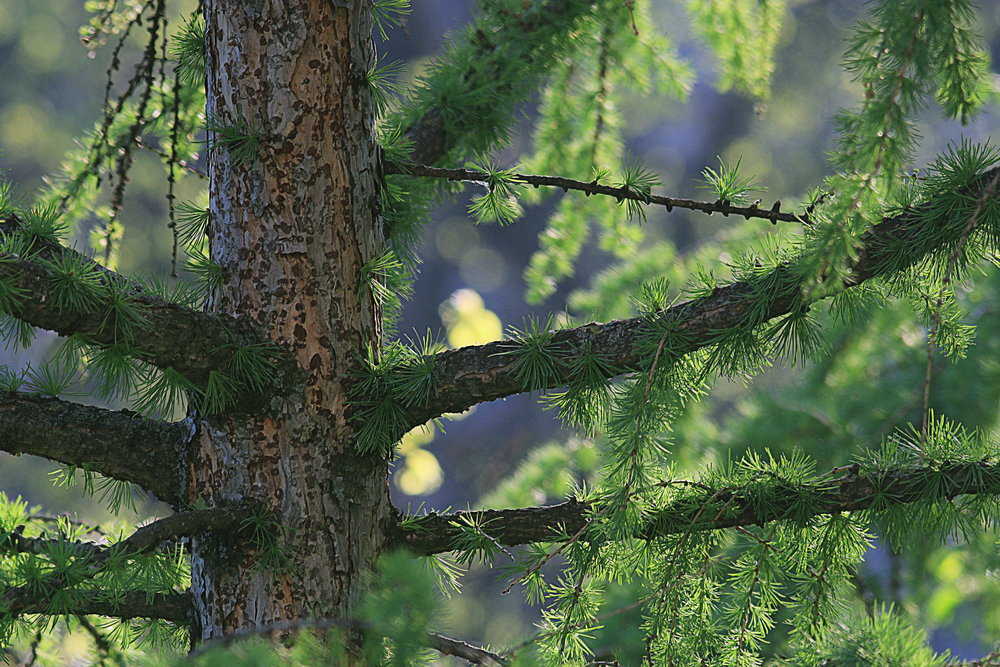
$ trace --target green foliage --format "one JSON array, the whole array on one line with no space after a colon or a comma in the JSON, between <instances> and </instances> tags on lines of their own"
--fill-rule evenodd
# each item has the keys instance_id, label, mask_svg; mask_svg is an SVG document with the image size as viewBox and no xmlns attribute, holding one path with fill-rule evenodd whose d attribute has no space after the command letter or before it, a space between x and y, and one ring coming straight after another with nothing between
<instances>
[{"instance_id":1,"label":"green foliage","mask_svg":"<svg viewBox=\"0 0 1000 667\"><path fill-rule=\"evenodd\" d=\"M741 206L750 204L752 193L765 191L767 189L760 186L750 176L743 176L738 172L742 161L742 156L734 166L730 167L719 158L721 168L718 172L707 166L703 172L705 186L700 186L714 191L719 201L734 203Z\"/></svg>"},{"instance_id":2,"label":"green foliage","mask_svg":"<svg viewBox=\"0 0 1000 667\"><path fill-rule=\"evenodd\" d=\"M175 224L177 231L178 243L185 248L195 246L204 238L207 233L210 215L208 209L188 202L182 202L176 206Z\"/></svg>"},{"instance_id":3,"label":"green foliage","mask_svg":"<svg viewBox=\"0 0 1000 667\"><path fill-rule=\"evenodd\" d=\"M65 222L62 218L58 207L53 203L45 205L35 206L23 211L23 219L22 232L29 237L36 238L52 243L59 243L64 238L68 231Z\"/></svg>"},{"instance_id":4,"label":"green foliage","mask_svg":"<svg viewBox=\"0 0 1000 667\"><path fill-rule=\"evenodd\" d=\"M733 87L766 102L770 95L770 79L773 72L773 55L782 29L786 7L784 1L754 2L750 0L695 0L687 4L699 35L714 51L720 62L721 70L717 86L723 93Z\"/></svg>"},{"instance_id":5,"label":"green foliage","mask_svg":"<svg viewBox=\"0 0 1000 667\"><path fill-rule=\"evenodd\" d=\"M412 11L408 0L373 0L372 9L375 26L383 40L387 40L386 25L400 25L404 17Z\"/></svg>"},{"instance_id":6,"label":"green foliage","mask_svg":"<svg viewBox=\"0 0 1000 667\"><path fill-rule=\"evenodd\" d=\"M223 270L221 266L210 259L207 254L195 248L190 255L190 259L185 262L184 269L194 276L203 300L207 300L218 292L222 285L223 279Z\"/></svg>"},{"instance_id":7,"label":"green foliage","mask_svg":"<svg viewBox=\"0 0 1000 667\"><path fill-rule=\"evenodd\" d=\"M359 298L364 298L368 293L382 306L384 315L388 322L393 322L402 307L402 301L411 297L413 292L413 278L404 263L397 258L391 249L370 260L361 269L361 289L359 289Z\"/></svg>"},{"instance_id":8,"label":"green foliage","mask_svg":"<svg viewBox=\"0 0 1000 667\"><path fill-rule=\"evenodd\" d=\"M652 188L662 184L658 176L650 171L646 165L645 160L633 159L630 152L622 161L620 182L616 183L616 187L622 188L642 197L642 202L631 199L625 199L628 220L638 217L642 222L646 222L645 210L642 203L648 204Z\"/></svg>"},{"instance_id":9,"label":"green foliage","mask_svg":"<svg viewBox=\"0 0 1000 667\"><path fill-rule=\"evenodd\" d=\"M358 359L359 364L353 375L353 386L350 394L352 405L356 405L354 418L360 427L356 435L356 447L361 453L379 452L387 455L410 427L404 407L425 402L435 389L433 378L434 360L428 353L435 345L429 333L416 347L397 342L387 345L379 357L370 347L365 357Z\"/></svg>"},{"instance_id":10,"label":"green foliage","mask_svg":"<svg viewBox=\"0 0 1000 667\"><path fill-rule=\"evenodd\" d=\"M291 556L284 542L282 534L285 528L271 512L262 512L256 514L244 522L242 529L250 532L249 544L255 553L255 566L260 572L275 575L279 574L290 565Z\"/></svg>"},{"instance_id":11,"label":"green foliage","mask_svg":"<svg viewBox=\"0 0 1000 667\"><path fill-rule=\"evenodd\" d=\"M43 396L56 397L67 394L66 390L78 381L75 368L69 368L57 362L41 363L38 368L34 368L29 364L25 367L26 383L22 377L19 386L24 381L24 388L31 392L37 393ZM17 391L20 387L12 387L9 391Z\"/></svg>"},{"instance_id":12,"label":"green foliage","mask_svg":"<svg viewBox=\"0 0 1000 667\"><path fill-rule=\"evenodd\" d=\"M401 67L401 62L395 61L380 67L374 66L365 73L365 80L369 87L376 105L376 113L380 116L386 113L392 106L394 97L402 93L401 87L392 80L397 77Z\"/></svg>"},{"instance_id":13,"label":"green foliage","mask_svg":"<svg viewBox=\"0 0 1000 667\"><path fill-rule=\"evenodd\" d=\"M146 374L135 398L134 407L139 412L156 419L171 419L177 406L182 404L186 397L197 390L194 384L173 368L167 368L162 370L150 368L145 369Z\"/></svg>"},{"instance_id":14,"label":"green foliage","mask_svg":"<svg viewBox=\"0 0 1000 667\"><path fill-rule=\"evenodd\" d=\"M171 54L177 62L177 76L187 86L199 86L204 84L206 63L205 48L205 24L203 18L197 15L192 15L187 18L174 38L171 48Z\"/></svg>"},{"instance_id":15,"label":"green foliage","mask_svg":"<svg viewBox=\"0 0 1000 667\"><path fill-rule=\"evenodd\" d=\"M948 652L936 654L928 647L925 633L909 624L892 607L882 606L870 617L855 613L845 616L842 623L837 626L818 643L804 642L790 659L785 663L791 667L817 667L828 664L855 665L883 664L904 667L943 667L951 662Z\"/></svg>"},{"instance_id":16,"label":"green foliage","mask_svg":"<svg viewBox=\"0 0 1000 667\"><path fill-rule=\"evenodd\" d=\"M447 146L437 165L469 164L484 174L485 195L474 197L469 212L480 221L511 222L544 194L522 187L497 160L514 136L514 110L544 87L527 170L607 183L640 196L621 212L609 198L563 193L525 273L530 302L546 300L571 275L594 226L615 264L570 301L576 312L641 317L634 364L620 369L598 347L560 345L551 319L530 318L503 343L516 381L590 441L572 439L537 449L487 504L528 506L574 493L590 510L579 533L552 526L551 541L512 551L503 547L503 521L455 521L455 555L414 562L401 555L386 557L359 612L372 631L366 648L371 662L423 665L442 590L457 591L457 565L497 561L542 611L532 650L507 653L521 663L591 662L603 619L635 611L640 655L651 664L756 664L782 652L792 664L944 664L925 647L923 635L893 613L855 618L852 587L864 581L863 559L876 537L910 553L981 541L1000 515L999 451L984 433L997 424L997 285L977 272L1000 251L1000 203L983 192L998 152L963 139L918 173L909 170L920 139L913 123L933 96L948 117L970 121L987 96L986 56L967 0L872 2L870 20L858 24L844 62L865 95L856 109L841 112L834 174L805 198L806 224L778 238L764 223L740 222L683 254L642 228L658 174L624 148L624 110L635 91L683 97L695 78L650 20L649 2L543 3L491 0L399 99L391 65L363 73L386 124L379 130L387 161L403 162L413 155L402 129L439 118ZM78 334L47 365L0 371L0 389L58 396L84 377L97 398L125 401L148 416L169 419L187 398L203 415L226 411L248 390L261 391L273 381L275 347L224 345L231 359L200 389L177 371L144 366L135 344L148 324L135 295L141 289L192 306L218 293L224 275L206 253L207 201L177 206L177 241L191 252L186 268L200 283L200 298L165 281L125 282L105 279L92 263L69 253L47 262L55 309L69 314L104 307L101 331L115 340L106 347ZM146 97L108 101L105 115L37 206L23 213L23 230L2 240L4 252L26 258L96 215L92 238L109 265L122 232L118 190L107 205L98 184L109 175L123 187L136 138L165 147L168 170L194 158L199 114L204 110L204 25L191 16L172 43L180 86L164 76L145 79ZM188 585L182 550L114 560L97 569L81 555L69 526L61 522L36 551L18 550L19 536L44 536L22 503L0 501L0 575L8 587L56 591L46 612L69 617L83 592L172 591ZM427 405L434 395L437 345L428 337L366 349L349 379L358 452L386 456L410 425L407 408ZM720 89L736 88L766 102L785 11L784 2L698 1L687 3L696 31L720 58ZM390 175L380 193L391 247L364 265L358 294L393 312L410 288L420 238L432 207L455 196L464 186ZM226 149L234 166L257 159L264 138L260 126L230 111L207 120L208 147ZM238 658L265 664L341 660L339 643L303 636L291 648L241 643ZM741 159L703 172L705 183L721 201L747 206L764 189L740 173ZM259 567L271 571L287 565L279 521L268 513L248 522ZM776 360L805 371L793 379L776 369L762 391L743 395L721 382L719 402L692 408L707 385L720 377L747 382ZM0 332L8 343L29 343L31 328L13 315L27 296L9 280L0 282ZM149 5L123 13L102 1L88 36L94 41L131 28ZM85 486L118 510L136 505L130 488L82 467ZM706 330L691 314L703 305L739 309L737 326ZM162 624L115 626L117 643L177 636ZM410 10L404 0L376 0L371 7L379 34ZM827 504L843 484L856 484L869 506L855 510ZM3 617L0 633L29 635L47 622ZM21 211L12 190L0 181L0 215ZM926 335L954 363L927 363ZM969 429L925 410L943 404ZM692 443L699 428L712 435L700 451ZM196 661L218 665L229 657L210 652ZM897 218L889 232L872 232L888 215ZM402 530L422 530L419 518L404 518ZM899 423L929 423L899 433ZM673 309L682 294L696 303ZM621 163L618 176L599 165ZM616 589L627 599L611 608Z\"/></svg>"},{"instance_id":17,"label":"green foliage","mask_svg":"<svg viewBox=\"0 0 1000 667\"><path fill-rule=\"evenodd\" d=\"M518 191L514 186L513 175L518 171L516 166L509 169L501 169L490 161L483 164L468 164L467 168L482 172L486 177L487 194L474 198L469 207L470 214L476 219L477 223L492 222L496 221L502 225L513 221L520 216L521 210L517 202Z\"/></svg>"},{"instance_id":18,"label":"green foliage","mask_svg":"<svg viewBox=\"0 0 1000 667\"><path fill-rule=\"evenodd\" d=\"M511 327L507 336L511 343L507 344L509 350L504 353L516 357L511 369L522 386L524 391L531 393L537 392L542 393L551 385L556 384L565 376L562 371L562 363L556 354L556 346L553 341L553 326L554 318L550 315L544 322L538 318L533 316L525 320L523 331Z\"/></svg>"},{"instance_id":19,"label":"green foliage","mask_svg":"<svg viewBox=\"0 0 1000 667\"><path fill-rule=\"evenodd\" d=\"M19 212L22 197L17 192L14 184L7 180L0 172L0 217L5 218L11 214Z\"/></svg>"},{"instance_id":20,"label":"green foliage","mask_svg":"<svg viewBox=\"0 0 1000 667\"><path fill-rule=\"evenodd\" d=\"M226 368L235 381L254 390L260 391L271 382L276 365L272 358L278 351L277 346L270 344L257 343L249 345L236 346Z\"/></svg>"},{"instance_id":21,"label":"green foliage","mask_svg":"<svg viewBox=\"0 0 1000 667\"><path fill-rule=\"evenodd\" d=\"M53 261L45 263L51 272L51 279L53 300L59 312L88 312L93 310L105 294L100 271L97 265L82 255L74 252L67 252L58 254Z\"/></svg>"},{"instance_id":22,"label":"green foliage","mask_svg":"<svg viewBox=\"0 0 1000 667\"><path fill-rule=\"evenodd\" d=\"M233 166L239 166L255 160L262 147L262 130L257 119L249 119L230 109L226 114L211 114L206 118L205 127L208 137L204 142L209 150L220 148L230 156ZM232 120L226 120L225 116L232 118Z\"/></svg>"},{"instance_id":23,"label":"green foliage","mask_svg":"<svg viewBox=\"0 0 1000 667\"><path fill-rule=\"evenodd\" d=\"M225 372L212 370L209 374L208 381L199 402L199 408L208 415L221 413L235 402L239 388L239 384L232 376Z\"/></svg>"},{"instance_id":24,"label":"green foliage","mask_svg":"<svg viewBox=\"0 0 1000 667\"><path fill-rule=\"evenodd\" d=\"M408 667L427 664L434 654L428 655L426 634L437 621L440 610L440 599L432 582L420 565L403 552L381 558L371 594L367 596L360 611L361 618L369 623L374 632L369 635L365 647L368 658L374 662L392 667Z\"/></svg>"}]
</instances>

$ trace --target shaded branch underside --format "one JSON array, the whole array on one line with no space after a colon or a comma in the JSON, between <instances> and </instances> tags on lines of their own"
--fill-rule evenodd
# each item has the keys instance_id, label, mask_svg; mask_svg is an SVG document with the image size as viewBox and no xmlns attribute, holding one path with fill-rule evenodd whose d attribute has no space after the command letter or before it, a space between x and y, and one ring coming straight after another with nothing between
<instances>
[{"instance_id":1,"label":"shaded branch underside","mask_svg":"<svg viewBox=\"0 0 1000 667\"><path fill-rule=\"evenodd\" d=\"M187 421L168 423L145 418L126 410L116 411L20 393L0 393L0 450L16 455L31 454L69 465L87 465L89 469L107 477L132 483L148 491L164 502L176 507L184 503L187 477L187 444L193 433L193 425Z\"/></svg>"},{"instance_id":2,"label":"shaded branch underside","mask_svg":"<svg viewBox=\"0 0 1000 667\"><path fill-rule=\"evenodd\" d=\"M38 538L26 537L15 531L0 540L0 550L14 553L45 554L56 548L69 551L76 557L86 559L87 565L96 567L112 559L119 559L150 553L163 543L212 531L235 534L245 527L254 514L253 510L242 508L229 509L214 508L177 513L153 522L138 529L128 538L109 546L101 546L92 542L77 541L67 546L64 540L52 538Z\"/></svg>"},{"instance_id":3,"label":"shaded branch underside","mask_svg":"<svg viewBox=\"0 0 1000 667\"><path fill-rule=\"evenodd\" d=\"M446 351L435 355L432 392L426 401L406 407L410 426L414 427L448 413L461 413L474 405L525 392L524 379L517 377L518 357L510 352L516 347L509 341L498 342ZM671 335L679 339L670 349L687 355L709 345L720 331L745 326L749 313L766 301L766 321L791 313L801 307L800 278L791 262L774 268L776 288L769 294L761 294L753 283L742 281L715 288L710 295L673 306L660 313L661 321L675 323ZM640 370L644 357L639 344L648 327L643 317L603 322L552 332L551 345L563 361L571 361L581 350L590 349L600 354L604 361L619 374ZM893 247L902 244L920 247L922 238L937 221L925 221L915 211L888 217L865 233L861 240L862 246L845 283L845 287L857 286L888 271ZM995 169L979 177L977 188L982 189L999 170ZM548 389L564 385L567 378L555 376L549 379Z\"/></svg>"},{"instance_id":4,"label":"shaded branch underside","mask_svg":"<svg viewBox=\"0 0 1000 667\"><path fill-rule=\"evenodd\" d=\"M112 600L103 592L95 591L80 594L70 610L64 612L76 615L96 615L125 619L140 618L159 619L182 625L189 625L193 616L193 608L191 596L186 593L176 593L147 595L146 591L129 591L117 596ZM8 590L0 597L0 601L7 613L14 617L26 614L37 614L52 613L48 594L21 587Z\"/></svg>"},{"instance_id":5,"label":"shaded branch underside","mask_svg":"<svg viewBox=\"0 0 1000 667\"><path fill-rule=\"evenodd\" d=\"M808 505L808 517L871 509L875 510L927 500L927 469L901 468L877 472L862 472L852 465L847 473L839 477L778 489L777 500L762 510L738 489L703 492L701 501L685 499L646 515L645 527L636 537L649 540L680 533L765 524L773 521L801 519L803 503ZM397 528L394 544L422 556L454 550L454 541L468 520L473 519L489 537L506 546L540 542L559 542L576 533L587 525L592 504L571 499L555 506L518 509L464 511L413 518ZM935 499L953 499L960 495L1000 493L1000 465L979 463L940 466L948 482Z\"/></svg>"}]
</instances>

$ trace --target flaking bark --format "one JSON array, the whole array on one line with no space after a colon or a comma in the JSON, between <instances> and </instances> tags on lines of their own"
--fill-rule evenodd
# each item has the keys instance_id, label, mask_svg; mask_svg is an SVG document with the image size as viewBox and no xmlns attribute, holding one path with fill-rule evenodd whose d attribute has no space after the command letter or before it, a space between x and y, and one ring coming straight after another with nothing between
<instances>
[{"instance_id":1,"label":"flaking bark","mask_svg":"<svg viewBox=\"0 0 1000 667\"><path fill-rule=\"evenodd\" d=\"M192 632L197 642L246 628L318 616L348 617L363 593L363 580L382 549L390 516L386 459L355 454L354 427L345 416L351 369L367 345L380 345L380 313L362 284L362 265L382 251L373 103L364 75L375 63L370 6L364 3L332 3L327 0L246 1L209 0L205 3L208 113L228 123L240 115L261 125L262 148L253 159L236 165L221 146L209 151L211 219L209 234L212 260L222 267L223 285L209 307L227 316L248 318L301 369L305 380L286 394L281 408L272 414L236 413L200 418L191 490L209 507L224 508L249 501L276 513L289 562L277 572L260 573L253 555L207 536L192 541L192 584L197 620Z\"/></svg>"}]
</instances>

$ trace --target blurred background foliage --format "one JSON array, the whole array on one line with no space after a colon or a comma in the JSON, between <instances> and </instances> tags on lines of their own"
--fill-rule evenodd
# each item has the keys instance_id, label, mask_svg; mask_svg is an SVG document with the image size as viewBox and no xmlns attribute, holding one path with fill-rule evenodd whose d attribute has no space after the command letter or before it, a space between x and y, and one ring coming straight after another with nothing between
<instances>
[{"instance_id":1,"label":"blurred background foliage","mask_svg":"<svg viewBox=\"0 0 1000 667\"><path fill-rule=\"evenodd\" d=\"M831 171L826 152L834 148L832 118L838 109L856 103L863 91L839 65L850 25L864 15L863 0L791 0L775 49L776 63L770 95L754 99L729 89L711 53L694 37L686 2L652 0L650 15L694 73L688 98L680 102L667 91L624 91L604 108L621 119L622 142L660 177L656 194L713 200L700 179L704 168L737 163L763 187L764 207L779 199L787 211ZM526 207L526 215L512 225L474 224L467 214L468 199L440 207L426 231L414 298L406 303L399 331L421 334L429 329L449 348L491 341L532 313L554 313L564 323L632 316L627 296L653 277L668 276L677 293L708 265L721 280L720 269L771 225L679 210L650 209L640 234L637 219L620 228L626 242L608 246L601 237L616 230L578 231L579 258L550 289L528 288L522 278L540 244L538 235L564 198L556 195ZM695 471L706 461L738 460L746 451L806 449L820 469L841 465L908 422L919 422L927 337L907 303L873 303L859 327L827 322L830 351L822 362L795 369L775 366L747 383L720 381L709 397L690 406L674 428L671 456L681 470ZM557 502L596 475L600 444L562 432L535 397L516 396L408 435L399 448L391 488L397 506L440 510L470 506L519 506ZM110 49L87 50L79 37L90 16L81 0L0 0L0 168L30 199L99 114ZM928 548L917 538L900 554L883 544L871 551L856 579L859 605L891 600L931 632L932 646L975 657L1000 637L1000 579L995 536L985 535L977 543ZM1000 391L1000 278L993 269L959 290L960 301L979 331L964 360L936 362L931 406L970 428L996 429ZM171 245L161 161L155 154L139 151L121 217L126 225L118 265L121 272L169 273ZM449 631L469 640L506 644L526 637L539 614L516 595L501 597L497 573L475 566L463 579L464 593L448 600ZM402 83L414 80L447 38L447 31L468 22L473 8L467 0L413 0L413 12L379 47L387 61L403 61ZM0 487L7 495L105 527L118 520L77 489L52 485L50 462L0 454ZM980 142L1000 133L995 91L984 114L968 126L941 121L935 109L927 112L919 128L924 138L914 166L921 166L961 135ZM635 665L642 645L637 614L620 614L597 632L596 643ZM533 125L542 96L522 109L513 143L499 156L502 166L515 166L530 152ZM994 62L1000 54L1000 3L985 2L977 18ZM3 353L3 363L16 368L51 353L56 338L42 331L30 350ZM195 7L195 0L170 0L171 31ZM630 600L628 587L612 585L605 592L613 609ZM201 187L195 178L187 178L178 188L178 200L195 199ZM73 654L76 634L55 635L57 655ZM166 508L151 499L139 506L140 516L164 515ZM122 60L136 60L139 40L129 42ZM86 228L75 239L84 247Z\"/></svg>"}]
</instances>

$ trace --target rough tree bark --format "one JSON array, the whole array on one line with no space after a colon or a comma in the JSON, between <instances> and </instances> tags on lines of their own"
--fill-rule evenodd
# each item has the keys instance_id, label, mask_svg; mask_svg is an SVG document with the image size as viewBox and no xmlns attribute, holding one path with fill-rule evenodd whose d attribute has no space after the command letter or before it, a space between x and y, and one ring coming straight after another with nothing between
<instances>
[{"instance_id":1,"label":"rough tree bark","mask_svg":"<svg viewBox=\"0 0 1000 667\"><path fill-rule=\"evenodd\" d=\"M264 144L255 159L236 165L223 149L212 149L209 162L211 204L210 243L212 259L224 268L224 284L211 306L224 314L251 319L266 337L294 356L303 377L294 393L258 413L199 418L194 446L190 502L202 500L209 509L253 501L278 512L291 562L277 577L260 576L251 553L235 553L209 536L193 541L192 572L196 613L195 640L217 637L246 627L306 617L349 617L361 591L362 576L382 549L391 514L384 457L356 455L352 427L345 417L349 372L359 350L380 340L379 314L371 296L361 292L361 267L381 249L374 112L370 91L362 75L374 64L371 13L366 4L323 0L209 0L205 3L208 113L230 123L239 115L260 125Z\"/></svg>"}]
</instances>

